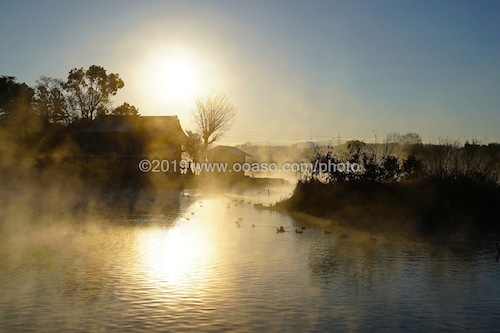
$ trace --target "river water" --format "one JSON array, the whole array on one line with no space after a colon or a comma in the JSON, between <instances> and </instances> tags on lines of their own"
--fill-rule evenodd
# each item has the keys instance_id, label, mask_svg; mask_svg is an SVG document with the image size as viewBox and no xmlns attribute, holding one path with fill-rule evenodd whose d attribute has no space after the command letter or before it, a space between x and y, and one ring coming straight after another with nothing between
<instances>
[{"instance_id":1,"label":"river water","mask_svg":"<svg viewBox=\"0 0 500 333\"><path fill-rule=\"evenodd\" d=\"M263 190L231 195L203 195L193 192L180 193L175 209L160 213L115 214L83 223L58 222L25 230L5 237L0 245L0 332L74 331L91 332L125 331L200 332L244 332L409 331L492 331L500 329L500 268L492 240L454 249L395 239L334 227L327 233L308 224L306 218L255 208L253 204L274 202L287 193ZM308 225L301 233L296 233L295 228ZM286 232L275 232L282 225Z\"/></svg>"}]
</instances>

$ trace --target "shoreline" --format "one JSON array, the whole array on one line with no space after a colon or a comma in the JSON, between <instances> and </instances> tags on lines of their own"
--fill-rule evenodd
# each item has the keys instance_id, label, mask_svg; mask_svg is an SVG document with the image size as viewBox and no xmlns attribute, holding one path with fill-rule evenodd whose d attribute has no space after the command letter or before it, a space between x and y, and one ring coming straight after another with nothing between
<instances>
[{"instance_id":1,"label":"shoreline","mask_svg":"<svg viewBox=\"0 0 500 333\"><path fill-rule=\"evenodd\" d=\"M496 207L500 199L500 189L496 187L489 188L475 184L453 184L428 181L424 182L377 184L337 184L299 183L291 197L266 208L293 214L304 214L317 218L321 227L326 228L333 225L357 229L370 233L387 234L426 242L441 243L450 243L474 241L487 235L498 235L500 231L500 213Z\"/></svg>"}]
</instances>

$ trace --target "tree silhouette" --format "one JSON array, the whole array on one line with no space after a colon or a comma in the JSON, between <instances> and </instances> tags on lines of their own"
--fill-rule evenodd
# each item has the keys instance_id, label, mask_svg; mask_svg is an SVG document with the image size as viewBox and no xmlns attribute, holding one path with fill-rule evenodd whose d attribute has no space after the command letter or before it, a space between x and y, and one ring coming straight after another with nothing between
<instances>
[{"instance_id":1,"label":"tree silhouette","mask_svg":"<svg viewBox=\"0 0 500 333\"><path fill-rule=\"evenodd\" d=\"M36 83L34 90L33 105L35 113L42 117L45 123L66 123L69 119L67 104L64 88L64 82L61 80L42 76Z\"/></svg>"},{"instance_id":2,"label":"tree silhouette","mask_svg":"<svg viewBox=\"0 0 500 333\"><path fill-rule=\"evenodd\" d=\"M65 87L69 95L68 100L70 106L73 111L79 113L82 119L93 119L100 114L107 114L110 101L110 97L116 95L117 91L124 87L124 83L121 79L118 74L107 74L103 67L92 65L87 70L74 68L70 71L68 77Z\"/></svg>"},{"instance_id":3,"label":"tree silhouette","mask_svg":"<svg viewBox=\"0 0 500 333\"><path fill-rule=\"evenodd\" d=\"M117 107L111 112L113 116L114 115L122 115L135 116L139 116L139 110L134 106L126 102L123 103L123 104Z\"/></svg>"},{"instance_id":4,"label":"tree silhouette","mask_svg":"<svg viewBox=\"0 0 500 333\"><path fill-rule=\"evenodd\" d=\"M0 76L0 118L6 118L15 116L22 117L32 112L31 103L34 93L32 88L25 84L16 82L16 77L10 76Z\"/></svg>"},{"instance_id":5,"label":"tree silhouette","mask_svg":"<svg viewBox=\"0 0 500 333\"><path fill-rule=\"evenodd\" d=\"M194 112L194 119L203 142L204 153L206 153L209 144L213 143L224 135L230 128L234 121L236 110L235 106L230 103L226 95L220 92L213 91L205 96L199 97L196 101L196 109Z\"/></svg>"},{"instance_id":6,"label":"tree silhouette","mask_svg":"<svg viewBox=\"0 0 500 333\"><path fill-rule=\"evenodd\" d=\"M189 130L187 130L186 133L188 137L188 141L187 139L183 146L185 152L188 154L191 161L196 162L198 159L200 153L201 143L202 143L200 134L197 133Z\"/></svg>"}]
</instances>

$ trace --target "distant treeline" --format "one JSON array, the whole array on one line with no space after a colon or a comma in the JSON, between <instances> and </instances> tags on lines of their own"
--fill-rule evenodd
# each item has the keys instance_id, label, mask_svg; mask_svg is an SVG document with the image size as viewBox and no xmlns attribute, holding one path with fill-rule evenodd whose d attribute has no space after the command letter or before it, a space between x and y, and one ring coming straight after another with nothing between
<instances>
[{"instance_id":1,"label":"distant treeline","mask_svg":"<svg viewBox=\"0 0 500 333\"><path fill-rule=\"evenodd\" d=\"M368 144L358 141L351 141L342 146L314 147L310 160L311 164L320 164L357 163L360 167L358 172L345 172L337 170L310 170L302 173L293 195L288 199L278 204L280 208L308 213L319 216L332 218L340 222L376 231L390 231L449 240L467 238L488 232L500 232L500 144L491 144L485 145L473 140L462 145L449 139L443 139L437 144L424 144L419 140L411 142L401 142L390 136L382 143Z\"/></svg>"},{"instance_id":2,"label":"distant treeline","mask_svg":"<svg viewBox=\"0 0 500 333\"><path fill-rule=\"evenodd\" d=\"M392 133L383 143L367 144L358 140L350 141L341 146L313 147L313 154L309 159L312 164L324 164L355 163L360 166L359 171L348 173L341 170L330 169L325 172L317 169L301 175L301 182L308 182L313 180L325 183L336 182L398 182L408 180L437 178L444 180L450 180L467 179L476 183L489 183L498 184L500 177L500 144L492 143L486 145L477 140L468 141L463 145L456 141L449 139L440 139L437 144L423 144L417 134L412 135L417 139L410 142L391 139L396 134Z\"/></svg>"}]
</instances>

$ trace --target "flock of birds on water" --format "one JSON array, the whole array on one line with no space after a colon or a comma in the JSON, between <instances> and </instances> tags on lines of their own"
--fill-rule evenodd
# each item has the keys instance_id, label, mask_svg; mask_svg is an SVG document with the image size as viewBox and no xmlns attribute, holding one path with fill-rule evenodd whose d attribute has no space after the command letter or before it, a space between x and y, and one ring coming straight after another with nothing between
<instances>
[{"instance_id":1,"label":"flock of birds on water","mask_svg":"<svg viewBox=\"0 0 500 333\"><path fill-rule=\"evenodd\" d=\"M496 251L497 249L496 259L497 263L500 259L500 241L496 242ZM304 226L300 226L295 228L294 232L301 235L306 228ZM276 227L276 233L282 233L286 232L286 228L282 226ZM241 229L242 218L240 216L235 222L236 226ZM254 204L254 208L258 209L262 209L265 207L261 204ZM343 233L338 236L341 238L349 238L349 234ZM369 236L369 240L374 242L378 241L377 237ZM333 232L329 230L323 230L323 234L329 235ZM229 202L226 206L226 208L231 208L231 204ZM256 226L255 224L250 224L253 230ZM190 195L183 194L184 197L190 198ZM200 207L203 207L202 201L199 201ZM244 200L240 200L240 203L244 203ZM252 202L247 202L247 204L252 204ZM238 202L233 205L238 206ZM186 218L186 220L190 221L190 218ZM194 212L191 212L191 215L194 215ZM500 232L498 238L500 239ZM237 201L235 198L233 201Z\"/></svg>"},{"instance_id":2,"label":"flock of birds on water","mask_svg":"<svg viewBox=\"0 0 500 333\"><path fill-rule=\"evenodd\" d=\"M297 234L302 234L306 228L305 226L295 227L294 232ZM286 228L281 225L281 226L277 227L276 229L276 233L282 233L286 232ZM236 225L239 229L241 226L242 218L238 218L235 222ZM258 209L262 209L263 208L263 204L254 204L254 207ZM338 236L341 238L348 238L349 234L343 233ZM323 230L323 233L329 235L327 234L332 234L332 231L328 230ZM372 241L378 241L378 239L372 236L368 237ZM226 206L226 208L231 208L231 204L229 202ZM256 227L255 224L252 224L251 227L254 228ZM252 204L251 202L247 202L247 204ZM235 207L239 204L235 203ZM245 202L242 200L240 200L240 202Z\"/></svg>"},{"instance_id":3,"label":"flock of birds on water","mask_svg":"<svg viewBox=\"0 0 500 333\"><path fill-rule=\"evenodd\" d=\"M294 232L297 234L302 234L306 228L304 225L299 227L295 227ZM282 226L276 227L276 233L282 233L286 232L286 228ZM240 217L235 221L235 225L239 228L241 228L241 224L243 219ZM262 209L264 206L261 204L254 204L254 208L258 209ZM338 236L341 238L349 238L349 234L343 233ZM328 230L323 230L323 232L326 236L332 234L332 231ZM369 240L376 242L378 239L372 236L369 236ZM227 203L226 208L231 208L231 203ZM203 207L202 201L199 201L199 207ZM252 229L256 228L256 224L251 224ZM184 194L184 196L188 198L192 196ZM244 200L240 200L239 203L244 203ZM187 216L186 220L188 221L191 219ZM233 206L238 206L237 202ZM252 202L247 202L247 204L252 204ZM194 215L194 212L191 212L191 215ZM234 199L233 201L237 201L239 200Z\"/></svg>"}]
</instances>

